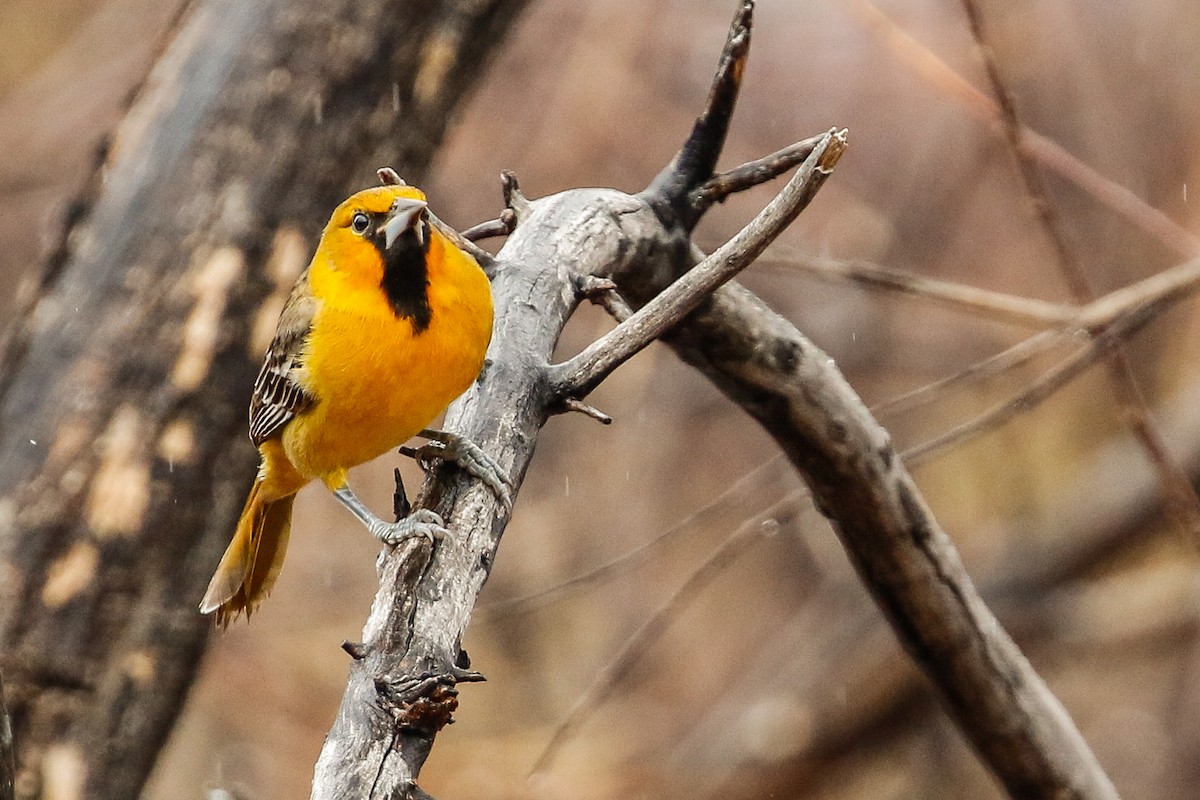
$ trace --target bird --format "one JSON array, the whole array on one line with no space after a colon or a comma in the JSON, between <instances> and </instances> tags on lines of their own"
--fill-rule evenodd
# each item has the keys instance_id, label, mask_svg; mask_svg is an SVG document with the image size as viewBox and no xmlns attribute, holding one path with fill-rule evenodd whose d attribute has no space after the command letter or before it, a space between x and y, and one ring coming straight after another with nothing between
<instances>
[{"instance_id":1,"label":"bird","mask_svg":"<svg viewBox=\"0 0 1200 800\"><path fill-rule=\"evenodd\" d=\"M469 438L426 426L480 376L493 328L491 285L480 265L432 222L425 193L404 183L392 169L380 169L381 185L354 193L333 211L309 265L299 276L280 315L277 328L253 387L248 432L260 455L260 465L230 542L207 588L199 609L225 627L243 611L248 618L273 588L284 561L296 492L317 479L377 538L390 546L415 535L435 539L445 534L444 520L430 509L409 510L398 522L385 522L370 511L347 484L347 469L372 460L420 434L432 442L412 453L454 460L489 486L509 506L511 484L497 463Z\"/></svg>"}]
</instances>

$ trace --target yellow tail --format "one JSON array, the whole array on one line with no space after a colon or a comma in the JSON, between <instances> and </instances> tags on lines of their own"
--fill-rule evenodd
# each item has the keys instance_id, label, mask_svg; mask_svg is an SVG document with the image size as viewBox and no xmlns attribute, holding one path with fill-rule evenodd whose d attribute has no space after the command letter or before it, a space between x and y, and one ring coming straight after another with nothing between
<instances>
[{"instance_id":1,"label":"yellow tail","mask_svg":"<svg viewBox=\"0 0 1200 800\"><path fill-rule=\"evenodd\" d=\"M270 592L282 567L289 536L295 493L275 498L264 497L264 479L255 481L238 522L235 533L212 578L200 607L202 614L216 612L216 623L226 626L244 610L248 617Z\"/></svg>"}]
</instances>

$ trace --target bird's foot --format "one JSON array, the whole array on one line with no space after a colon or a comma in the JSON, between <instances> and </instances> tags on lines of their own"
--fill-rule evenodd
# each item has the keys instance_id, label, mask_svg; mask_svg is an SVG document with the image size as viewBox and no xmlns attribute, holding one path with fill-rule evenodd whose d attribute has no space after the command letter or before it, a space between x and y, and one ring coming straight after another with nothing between
<instances>
[{"instance_id":1,"label":"bird's foot","mask_svg":"<svg viewBox=\"0 0 1200 800\"><path fill-rule=\"evenodd\" d=\"M452 461L464 469L467 473L481 481L493 492L506 511L512 511L512 481L499 464L478 445L466 437L454 433L432 429L424 429L418 435L431 440L418 448L402 447L400 452L423 463L435 460Z\"/></svg>"},{"instance_id":2,"label":"bird's foot","mask_svg":"<svg viewBox=\"0 0 1200 800\"><path fill-rule=\"evenodd\" d=\"M429 509L417 509L398 521L391 523L376 519L369 523L368 527L373 536L393 548L406 539L418 537L426 538L431 545L447 535L448 531L441 516Z\"/></svg>"}]
</instances>

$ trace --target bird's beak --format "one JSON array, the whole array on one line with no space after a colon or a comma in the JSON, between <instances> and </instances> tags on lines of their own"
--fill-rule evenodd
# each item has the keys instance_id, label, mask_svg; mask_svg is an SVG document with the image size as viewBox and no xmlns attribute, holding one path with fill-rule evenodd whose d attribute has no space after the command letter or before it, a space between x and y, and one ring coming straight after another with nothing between
<instances>
[{"instance_id":1,"label":"bird's beak","mask_svg":"<svg viewBox=\"0 0 1200 800\"><path fill-rule=\"evenodd\" d=\"M406 231L416 227L422 212L427 206L427 202L406 198L398 198L393 204L388 218L383 227L385 249L390 249L395 241Z\"/></svg>"}]
</instances>

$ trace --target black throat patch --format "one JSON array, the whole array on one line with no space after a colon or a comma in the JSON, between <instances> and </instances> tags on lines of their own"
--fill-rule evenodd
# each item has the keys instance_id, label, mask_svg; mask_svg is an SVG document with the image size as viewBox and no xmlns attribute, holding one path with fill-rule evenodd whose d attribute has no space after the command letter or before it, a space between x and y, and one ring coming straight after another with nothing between
<instances>
[{"instance_id":1,"label":"black throat patch","mask_svg":"<svg viewBox=\"0 0 1200 800\"><path fill-rule=\"evenodd\" d=\"M372 240L382 255L384 266L381 286L395 314L411 320L416 333L420 333L428 328L431 318L431 312L428 295L428 279L426 259L429 245L428 239L423 243L414 231L410 230L397 237L390 249L384 246L382 232Z\"/></svg>"}]
</instances>

